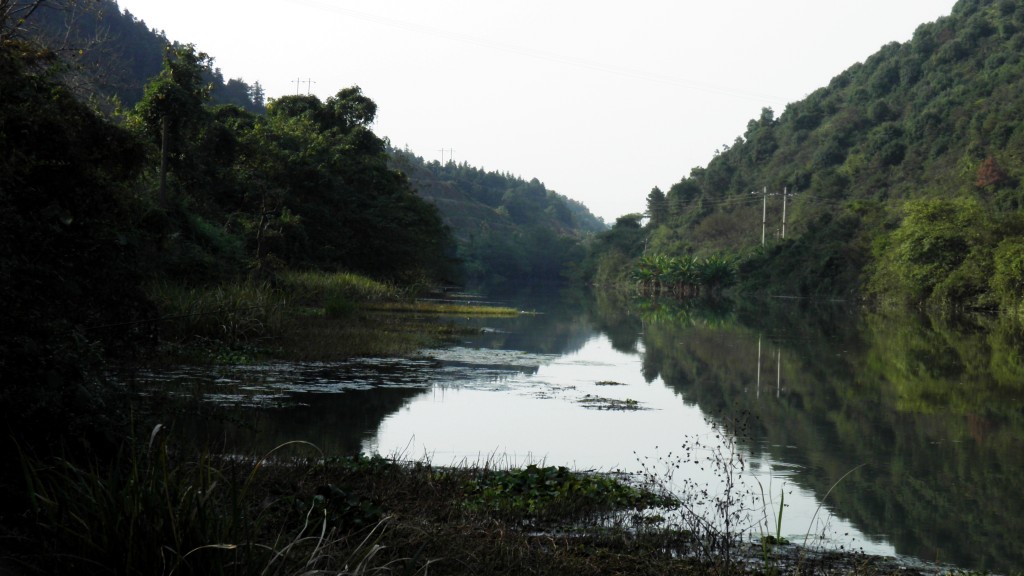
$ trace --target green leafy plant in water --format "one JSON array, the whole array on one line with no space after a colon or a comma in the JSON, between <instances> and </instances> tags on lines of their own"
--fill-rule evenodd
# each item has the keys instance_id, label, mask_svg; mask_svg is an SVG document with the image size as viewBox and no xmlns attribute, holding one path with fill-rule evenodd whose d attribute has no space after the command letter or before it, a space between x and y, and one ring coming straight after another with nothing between
<instances>
[{"instance_id":1,"label":"green leafy plant in water","mask_svg":"<svg viewBox=\"0 0 1024 576\"><path fill-rule=\"evenodd\" d=\"M506 514L526 519L541 520L603 513L626 509L638 510L673 503L670 498L631 486L606 475L578 473L563 467L542 467L530 465L522 469L503 471L485 471L467 486L467 508L472 511L483 511Z\"/></svg>"}]
</instances>

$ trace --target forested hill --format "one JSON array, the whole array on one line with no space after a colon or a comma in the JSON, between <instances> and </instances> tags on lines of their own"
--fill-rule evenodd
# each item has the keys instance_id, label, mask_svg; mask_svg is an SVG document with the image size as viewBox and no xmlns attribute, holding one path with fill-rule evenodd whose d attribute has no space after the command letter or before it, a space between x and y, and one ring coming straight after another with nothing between
<instances>
[{"instance_id":1,"label":"forested hill","mask_svg":"<svg viewBox=\"0 0 1024 576\"><path fill-rule=\"evenodd\" d=\"M104 108L113 107L113 101L130 108L143 98L143 88L149 80L161 72L166 47L180 48L177 42L170 41L163 32L153 29L126 10L122 11L115 0L92 0L84 2L71 0L40 2L36 0L13 0L12 14L29 15L24 24L24 31L55 53L65 64L66 83L82 98ZM248 83L239 78L225 79L219 68L211 67L204 78L211 86L210 100L216 104L232 104L252 112L263 112L265 96L259 82Z\"/></svg>"},{"instance_id":2,"label":"forested hill","mask_svg":"<svg viewBox=\"0 0 1024 576\"><path fill-rule=\"evenodd\" d=\"M427 162L409 150L391 149L392 165L407 175L413 187L423 197L438 207L442 217L457 239L460 259L464 262L470 282L497 285L536 279L556 279L573 270L582 258L581 240L608 227L582 204L548 189L535 178L529 181L510 175L476 168L464 163Z\"/></svg>"},{"instance_id":3,"label":"forested hill","mask_svg":"<svg viewBox=\"0 0 1024 576\"><path fill-rule=\"evenodd\" d=\"M969 307L1011 306L1024 295L1024 242L1021 210L1024 204L1024 0L960 0L948 17L919 26L910 42L890 44L836 76L829 85L790 105L778 116L769 108L748 123L747 130L703 167L696 168L665 192L655 188L648 196L648 219L643 234L625 235L616 250L637 258L646 240L648 254L729 253L742 259L741 278L748 289L795 295L829 294ZM783 190L793 195L787 197L783 230ZM762 211L767 209L767 225L763 233Z\"/></svg>"}]
</instances>

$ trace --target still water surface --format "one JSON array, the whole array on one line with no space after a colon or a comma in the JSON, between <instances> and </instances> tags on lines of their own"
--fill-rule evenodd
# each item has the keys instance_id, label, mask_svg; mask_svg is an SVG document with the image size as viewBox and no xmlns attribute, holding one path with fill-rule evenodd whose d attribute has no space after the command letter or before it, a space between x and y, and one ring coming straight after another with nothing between
<instances>
[{"instance_id":1,"label":"still water surface","mask_svg":"<svg viewBox=\"0 0 1024 576\"><path fill-rule=\"evenodd\" d=\"M714 447L733 439L746 468L735 479L769 509L751 514L754 535L766 521L774 528L779 492L786 491L782 533L797 543L809 535L816 544L952 564L967 569L1009 573L1024 568L1024 338L1019 329L990 318L939 320L925 317L870 314L839 307L775 301L704 309L667 302L617 302L579 298L513 303L543 313L511 319L466 320L481 331L449 348L427 351L418 359L363 359L351 362L223 367L216 371L181 369L148 376L149 383L190 394L199 402L228 406L231 419L181 419L176 426L246 449L265 449L290 440L305 439L332 453L367 452L435 462L563 465L586 470L662 471L664 461L682 464L676 475L721 491L725 475L710 462ZM679 455L701 443L684 463Z\"/></svg>"}]
</instances>

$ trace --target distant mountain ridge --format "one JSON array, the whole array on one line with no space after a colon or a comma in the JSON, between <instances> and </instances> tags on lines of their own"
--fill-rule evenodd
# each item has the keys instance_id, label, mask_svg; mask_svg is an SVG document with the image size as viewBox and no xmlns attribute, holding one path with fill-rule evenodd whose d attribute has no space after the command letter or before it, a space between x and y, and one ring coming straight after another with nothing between
<instances>
[{"instance_id":1,"label":"distant mountain ridge","mask_svg":"<svg viewBox=\"0 0 1024 576\"><path fill-rule=\"evenodd\" d=\"M391 153L396 167L406 173L420 194L438 206L458 237L468 237L474 222L501 227L520 225L544 225L561 234L597 233L607 228L603 221L592 214L583 204L548 189L535 178L527 181L520 177L473 167L467 164L428 162L411 151L392 149Z\"/></svg>"},{"instance_id":2,"label":"distant mountain ridge","mask_svg":"<svg viewBox=\"0 0 1024 576\"><path fill-rule=\"evenodd\" d=\"M144 85L161 71L165 47L179 44L134 16L126 9L122 11L115 0L97 0L89 2L43 2L26 23L26 32L39 39L41 44L51 47L68 63L68 73L74 77L68 82L85 99L89 99L104 108L112 98L125 107L132 107L142 98ZM212 101L216 104L232 104L253 112L262 112L265 104L263 90L258 81L250 85L240 78L225 79L219 69L214 69L210 78ZM15 0L17 4L31 5L30 0Z\"/></svg>"},{"instance_id":3,"label":"distant mountain ridge","mask_svg":"<svg viewBox=\"0 0 1024 576\"><path fill-rule=\"evenodd\" d=\"M465 261L471 282L504 284L509 278L526 277L556 279L573 270L584 257L580 242L608 227L582 204L548 189L536 178L527 181L519 177L480 169L465 164L428 162L411 151L391 149L392 165L406 174L419 194L436 206L458 241L460 258Z\"/></svg>"}]
</instances>

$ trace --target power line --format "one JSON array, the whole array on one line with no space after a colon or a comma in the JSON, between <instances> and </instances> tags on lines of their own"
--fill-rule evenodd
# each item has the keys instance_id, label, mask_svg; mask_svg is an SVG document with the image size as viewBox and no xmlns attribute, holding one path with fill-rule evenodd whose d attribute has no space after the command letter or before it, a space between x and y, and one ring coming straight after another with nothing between
<instances>
[{"instance_id":1,"label":"power line","mask_svg":"<svg viewBox=\"0 0 1024 576\"><path fill-rule=\"evenodd\" d=\"M296 85L296 95L300 95L301 84L306 82L307 86L307 95L311 95L311 85L317 82L309 78L304 81L301 77L294 80L290 82Z\"/></svg>"},{"instance_id":2,"label":"power line","mask_svg":"<svg viewBox=\"0 0 1024 576\"><path fill-rule=\"evenodd\" d=\"M692 79L608 64L586 59L566 56L522 46L498 42L473 35L450 31L439 28L341 7L322 0L285 0L290 3L308 6L320 10L344 14L359 19L403 30L447 39L500 51L580 68L613 74L623 77L660 83L708 93L734 97L761 103L769 102L782 104L786 99L778 96L739 90L697 82Z\"/></svg>"}]
</instances>

